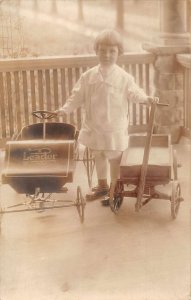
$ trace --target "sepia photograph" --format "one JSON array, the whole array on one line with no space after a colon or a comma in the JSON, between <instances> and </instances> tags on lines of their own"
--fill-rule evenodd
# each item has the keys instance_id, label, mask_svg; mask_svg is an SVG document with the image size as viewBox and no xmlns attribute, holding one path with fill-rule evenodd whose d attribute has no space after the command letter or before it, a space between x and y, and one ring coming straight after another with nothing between
<instances>
[{"instance_id":1,"label":"sepia photograph","mask_svg":"<svg viewBox=\"0 0 191 300\"><path fill-rule=\"evenodd\" d=\"M191 0L0 0L0 300L191 300L191 207L190 203L191 195Z\"/></svg>"}]
</instances>

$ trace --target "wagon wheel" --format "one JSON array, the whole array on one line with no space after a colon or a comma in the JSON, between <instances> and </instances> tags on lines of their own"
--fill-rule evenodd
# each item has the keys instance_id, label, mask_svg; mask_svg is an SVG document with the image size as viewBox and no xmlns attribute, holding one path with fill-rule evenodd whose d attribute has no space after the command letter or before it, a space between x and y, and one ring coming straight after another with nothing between
<instances>
[{"instance_id":1,"label":"wagon wheel","mask_svg":"<svg viewBox=\"0 0 191 300\"><path fill-rule=\"evenodd\" d=\"M177 158L177 154L175 149L173 149L173 176L174 180L177 180L178 178L178 167Z\"/></svg>"},{"instance_id":2,"label":"wagon wheel","mask_svg":"<svg viewBox=\"0 0 191 300\"><path fill-rule=\"evenodd\" d=\"M110 190L109 193L110 197L109 198L110 209L111 207L112 212L117 213L122 204L123 200L123 194L124 187L122 182L118 180L117 182L111 184Z\"/></svg>"},{"instance_id":3,"label":"wagon wheel","mask_svg":"<svg viewBox=\"0 0 191 300\"><path fill-rule=\"evenodd\" d=\"M177 181L173 181L175 182L172 182L172 187L171 204L171 215L174 220L177 216L179 210L180 202L184 200L183 199L181 196L181 189L180 185Z\"/></svg>"},{"instance_id":4,"label":"wagon wheel","mask_svg":"<svg viewBox=\"0 0 191 300\"><path fill-rule=\"evenodd\" d=\"M77 208L78 213L80 218L81 223L85 222L84 221L84 215L85 201L83 197L82 192L80 186L78 186L77 189L77 196L75 204Z\"/></svg>"},{"instance_id":5,"label":"wagon wheel","mask_svg":"<svg viewBox=\"0 0 191 300\"><path fill-rule=\"evenodd\" d=\"M84 152L83 158L83 162L86 168L87 175L88 181L88 185L90 189L92 186L92 179L95 163L95 161L88 147L87 146Z\"/></svg>"},{"instance_id":6,"label":"wagon wheel","mask_svg":"<svg viewBox=\"0 0 191 300\"><path fill-rule=\"evenodd\" d=\"M33 110L32 115L40 119L44 119L43 120L47 119L51 119L57 116L58 115L54 112L44 110L40 110L38 111L34 111Z\"/></svg>"}]
</instances>

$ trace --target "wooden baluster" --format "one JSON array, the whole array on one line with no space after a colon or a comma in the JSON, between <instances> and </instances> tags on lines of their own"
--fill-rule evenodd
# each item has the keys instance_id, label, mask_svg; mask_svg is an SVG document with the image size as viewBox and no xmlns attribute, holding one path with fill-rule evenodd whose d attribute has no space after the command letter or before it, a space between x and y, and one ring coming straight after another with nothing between
<instances>
[{"instance_id":1,"label":"wooden baluster","mask_svg":"<svg viewBox=\"0 0 191 300\"><path fill-rule=\"evenodd\" d=\"M142 88L143 88L143 65L139 64L138 66L139 70L139 87ZM139 105L139 125L142 125L144 123L143 120L143 105Z\"/></svg>"},{"instance_id":2,"label":"wooden baluster","mask_svg":"<svg viewBox=\"0 0 191 300\"><path fill-rule=\"evenodd\" d=\"M133 125L136 125L137 124L137 120L135 119L137 119L136 108L137 107L136 103L133 103L132 106L132 117ZM136 82L136 66L134 63L132 66L131 64L132 74Z\"/></svg>"},{"instance_id":3,"label":"wooden baluster","mask_svg":"<svg viewBox=\"0 0 191 300\"><path fill-rule=\"evenodd\" d=\"M29 106L28 91L27 75L27 72L26 71L22 71L23 85L23 90L24 106L24 116L25 124L23 125L28 125L29 123L29 109L28 104Z\"/></svg>"},{"instance_id":4,"label":"wooden baluster","mask_svg":"<svg viewBox=\"0 0 191 300\"><path fill-rule=\"evenodd\" d=\"M30 71L30 78L31 94L32 110L33 111L37 110L36 100L35 89L35 76L34 71ZM37 118L33 116L33 123L36 123L37 122Z\"/></svg>"},{"instance_id":5,"label":"wooden baluster","mask_svg":"<svg viewBox=\"0 0 191 300\"><path fill-rule=\"evenodd\" d=\"M12 94L12 92L11 77L11 73L9 72L7 72L6 75L7 92L7 100L8 106L9 122L9 132L11 137L13 135L15 130L14 127L14 120L15 120L13 112Z\"/></svg>"},{"instance_id":6,"label":"wooden baluster","mask_svg":"<svg viewBox=\"0 0 191 300\"><path fill-rule=\"evenodd\" d=\"M81 128L82 116L82 111L80 106L77 110L77 129L79 130ZM75 80L78 81L80 77L80 71L79 67L76 67L75 72Z\"/></svg>"},{"instance_id":7,"label":"wooden baluster","mask_svg":"<svg viewBox=\"0 0 191 300\"><path fill-rule=\"evenodd\" d=\"M42 70L38 70L38 87L39 103L39 110L43 110L44 108L44 101L43 97L44 99L43 86L43 75Z\"/></svg>"},{"instance_id":8,"label":"wooden baluster","mask_svg":"<svg viewBox=\"0 0 191 300\"><path fill-rule=\"evenodd\" d=\"M54 69L53 72L53 91L54 99L53 104L54 102L54 108L53 108L54 110L58 108L59 104L58 99L58 76L57 69Z\"/></svg>"},{"instance_id":9,"label":"wooden baluster","mask_svg":"<svg viewBox=\"0 0 191 300\"><path fill-rule=\"evenodd\" d=\"M66 100L66 82L65 69L61 69L61 96L62 106L65 104Z\"/></svg>"},{"instance_id":10,"label":"wooden baluster","mask_svg":"<svg viewBox=\"0 0 191 300\"><path fill-rule=\"evenodd\" d=\"M61 105L63 106L65 104L67 96L66 93L66 80L65 69L61 69L61 103L62 103ZM63 121L66 122L67 122L67 116L65 115L63 115Z\"/></svg>"},{"instance_id":11,"label":"wooden baluster","mask_svg":"<svg viewBox=\"0 0 191 300\"><path fill-rule=\"evenodd\" d=\"M191 83L191 69L186 69L184 73L184 86L185 96L184 113L184 127L186 130L185 134L189 136L191 132L191 100L191 93L190 89Z\"/></svg>"},{"instance_id":12,"label":"wooden baluster","mask_svg":"<svg viewBox=\"0 0 191 300\"><path fill-rule=\"evenodd\" d=\"M68 68L68 80L69 94L70 96L73 87L72 72L72 68ZM71 113L70 116L70 123L73 124L75 123L74 118L74 113Z\"/></svg>"},{"instance_id":13,"label":"wooden baluster","mask_svg":"<svg viewBox=\"0 0 191 300\"><path fill-rule=\"evenodd\" d=\"M146 94L149 95L150 95L150 90L149 86L150 80L150 66L149 64L145 64L145 72L146 88ZM147 106L146 111L146 122L148 125L149 119L149 109Z\"/></svg>"},{"instance_id":14,"label":"wooden baluster","mask_svg":"<svg viewBox=\"0 0 191 300\"><path fill-rule=\"evenodd\" d=\"M5 107L5 99L4 88L3 73L0 73L0 105L1 111L0 109L1 113L1 137L4 138L6 137L6 124Z\"/></svg>"},{"instance_id":15,"label":"wooden baluster","mask_svg":"<svg viewBox=\"0 0 191 300\"><path fill-rule=\"evenodd\" d=\"M53 109L51 103L51 95L50 80L50 70L45 70L45 84L46 94L47 106L47 110L50 111Z\"/></svg>"},{"instance_id":16,"label":"wooden baluster","mask_svg":"<svg viewBox=\"0 0 191 300\"><path fill-rule=\"evenodd\" d=\"M15 92L15 97L16 101L15 106L16 115L17 131L19 132L21 130L22 126L22 120L21 107L20 90L20 86L19 73L18 71L14 71L14 76Z\"/></svg>"}]
</instances>

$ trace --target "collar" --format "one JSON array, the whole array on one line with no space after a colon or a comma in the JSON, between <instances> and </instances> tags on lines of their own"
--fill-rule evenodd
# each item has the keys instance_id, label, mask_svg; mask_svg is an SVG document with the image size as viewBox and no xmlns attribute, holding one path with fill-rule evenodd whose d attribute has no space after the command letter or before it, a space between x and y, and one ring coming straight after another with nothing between
<instances>
[{"instance_id":1,"label":"collar","mask_svg":"<svg viewBox=\"0 0 191 300\"><path fill-rule=\"evenodd\" d=\"M93 84L101 82L105 82L107 84L115 87L119 87L120 76L119 75L118 66L116 65L114 65L111 71L105 79L104 80L100 71L100 65L98 65L92 69L89 78L89 84Z\"/></svg>"}]
</instances>

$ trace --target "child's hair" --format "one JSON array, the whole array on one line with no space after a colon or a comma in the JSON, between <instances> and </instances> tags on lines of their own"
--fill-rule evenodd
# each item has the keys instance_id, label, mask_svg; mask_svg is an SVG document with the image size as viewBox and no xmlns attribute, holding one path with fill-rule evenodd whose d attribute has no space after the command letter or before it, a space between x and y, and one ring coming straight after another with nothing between
<instances>
[{"instance_id":1,"label":"child's hair","mask_svg":"<svg viewBox=\"0 0 191 300\"><path fill-rule=\"evenodd\" d=\"M118 47L119 55L121 55L122 54L124 49L123 48L123 44L122 39L120 35L117 31L110 29L105 29L107 30L103 30L100 34L99 33L95 40L94 45L94 49L97 54L97 51L100 44L108 45L112 46L116 46Z\"/></svg>"}]
</instances>

